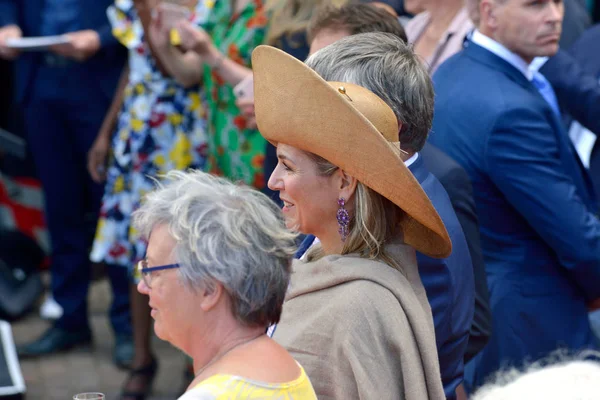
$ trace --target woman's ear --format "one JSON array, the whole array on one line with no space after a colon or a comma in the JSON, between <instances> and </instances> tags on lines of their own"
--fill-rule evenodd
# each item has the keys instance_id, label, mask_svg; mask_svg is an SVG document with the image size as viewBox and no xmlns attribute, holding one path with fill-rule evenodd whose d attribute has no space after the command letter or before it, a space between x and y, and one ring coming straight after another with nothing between
<instances>
[{"instance_id":1,"label":"woman's ear","mask_svg":"<svg viewBox=\"0 0 600 400\"><path fill-rule=\"evenodd\" d=\"M339 186L340 193L340 197L341 197L347 200L351 198L355 192L357 187L358 182L357 179L340 169L340 188Z\"/></svg>"},{"instance_id":2,"label":"woman's ear","mask_svg":"<svg viewBox=\"0 0 600 400\"><path fill-rule=\"evenodd\" d=\"M220 299L223 294L223 285L220 283L215 283L211 285L207 285L199 291L200 302L200 306L202 310L206 312L211 310L218 304Z\"/></svg>"}]
</instances>

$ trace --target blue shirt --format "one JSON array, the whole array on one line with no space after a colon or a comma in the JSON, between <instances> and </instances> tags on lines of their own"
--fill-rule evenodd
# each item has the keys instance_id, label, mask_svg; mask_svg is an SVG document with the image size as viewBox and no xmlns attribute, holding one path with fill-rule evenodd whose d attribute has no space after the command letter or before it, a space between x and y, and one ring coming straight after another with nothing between
<instances>
[{"instance_id":1,"label":"blue shirt","mask_svg":"<svg viewBox=\"0 0 600 400\"><path fill-rule=\"evenodd\" d=\"M79 0L45 0L44 11L42 15L41 36L48 36L59 35L80 30L81 26L79 22L81 17L80 10L81 5Z\"/></svg>"}]
</instances>

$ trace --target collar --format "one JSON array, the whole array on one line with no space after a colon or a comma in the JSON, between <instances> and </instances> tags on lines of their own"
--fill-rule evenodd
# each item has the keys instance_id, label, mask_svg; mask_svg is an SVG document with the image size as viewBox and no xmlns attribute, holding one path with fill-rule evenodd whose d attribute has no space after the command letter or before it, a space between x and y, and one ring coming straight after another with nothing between
<instances>
[{"instance_id":1,"label":"collar","mask_svg":"<svg viewBox=\"0 0 600 400\"><path fill-rule=\"evenodd\" d=\"M529 65L521 57L514 53L498 42L481 33L479 30L475 30L471 37L472 42L486 49L504 60L521 72L530 82L533 77L533 72L529 69Z\"/></svg>"},{"instance_id":2,"label":"collar","mask_svg":"<svg viewBox=\"0 0 600 400\"><path fill-rule=\"evenodd\" d=\"M534 73L539 71L545 64L548 61L549 57L536 57L532 62L529 67Z\"/></svg>"},{"instance_id":3,"label":"collar","mask_svg":"<svg viewBox=\"0 0 600 400\"><path fill-rule=\"evenodd\" d=\"M418 158L419 157L419 153L417 152L407 160L403 162L407 168L411 166Z\"/></svg>"}]
</instances>

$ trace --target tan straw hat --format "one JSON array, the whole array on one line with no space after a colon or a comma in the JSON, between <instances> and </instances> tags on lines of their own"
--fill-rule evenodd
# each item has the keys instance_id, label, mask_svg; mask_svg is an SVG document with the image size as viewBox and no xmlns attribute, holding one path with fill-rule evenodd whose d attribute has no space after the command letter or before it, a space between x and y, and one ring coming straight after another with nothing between
<instances>
[{"instance_id":1,"label":"tan straw hat","mask_svg":"<svg viewBox=\"0 0 600 400\"><path fill-rule=\"evenodd\" d=\"M452 247L450 239L443 223L424 191L401 159L398 144L398 124L395 115L389 106L369 90L349 83L327 82L302 62L280 50L269 46L258 46L252 55L256 120L260 133L275 145L280 142L317 155L329 161L394 203L408 215L400 222L404 235L404 241L420 252L433 257L441 258L449 256Z\"/></svg>"}]
</instances>

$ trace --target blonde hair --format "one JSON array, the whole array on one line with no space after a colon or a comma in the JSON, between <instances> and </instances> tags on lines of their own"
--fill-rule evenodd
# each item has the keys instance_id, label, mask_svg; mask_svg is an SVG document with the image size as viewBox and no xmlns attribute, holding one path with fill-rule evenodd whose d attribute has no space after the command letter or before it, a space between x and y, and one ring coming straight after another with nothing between
<instances>
[{"instance_id":1,"label":"blonde hair","mask_svg":"<svg viewBox=\"0 0 600 400\"><path fill-rule=\"evenodd\" d=\"M405 215L404 211L389 200L370 188L358 182L355 194L354 210L350 210L351 220L349 227L349 234L345 241L341 254L359 253L361 257L382 261L398 271L403 272L402 265L391 256L384 247L387 243L401 236L400 222ZM340 168L321 157L311 153L307 153L316 165L318 174L322 176L330 176ZM307 254L307 261L319 260L324 254L321 245L312 247Z\"/></svg>"},{"instance_id":2,"label":"blonde hair","mask_svg":"<svg viewBox=\"0 0 600 400\"><path fill-rule=\"evenodd\" d=\"M282 36L287 35L289 40L292 35L301 32L306 31L310 20L320 6L333 5L337 7L344 5L349 0L266 0L265 9L269 16L270 22L269 27L265 41L266 44L275 45Z\"/></svg>"}]
</instances>

